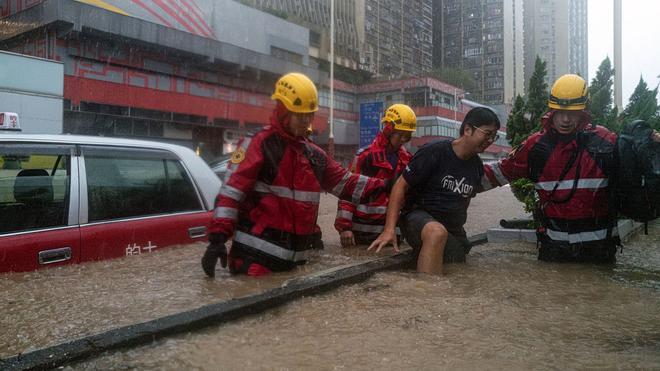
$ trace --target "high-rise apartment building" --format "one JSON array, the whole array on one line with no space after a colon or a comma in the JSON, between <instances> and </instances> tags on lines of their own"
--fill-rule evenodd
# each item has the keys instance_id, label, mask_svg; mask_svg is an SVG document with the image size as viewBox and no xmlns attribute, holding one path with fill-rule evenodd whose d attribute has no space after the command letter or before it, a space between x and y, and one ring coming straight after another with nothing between
<instances>
[{"instance_id":1,"label":"high-rise apartment building","mask_svg":"<svg viewBox=\"0 0 660 371\"><path fill-rule=\"evenodd\" d=\"M408 75L419 75L429 72L432 66L432 0L335 0L335 63L349 68L369 71L374 77L396 78ZM241 0L246 4L283 17L290 21L298 23L310 29L310 56L328 62L330 47L330 0L308 0L296 2L288 0Z\"/></svg>"},{"instance_id":2,"label":"high-rise apartment building","mask_svg":"<svg viewBox=\"0 0 660 371\"><path fill-rule=\"evenodd\" d=\"M471 92L471 99L495 105L512 103L515 95L523 93L523 43L522 0L434 0L433 24L434 32L434 66L438 68L448 67L457 68L467 71L477 83L476 91Z\"/></svg>"},{"instance_id":3,"label":"high-rise apartment building","mask_svg":"<svg viewBox=\"0 0 660 371\"><path fill-rule=\"evenodd\" d=\"M536 55L547 63L547 82L550 84L563 74L574 73L588 77L588 63L587 54L588 50L587 23L587 0L524 0L525 56L525 83L527 84L534 70Z\"/></svg>"},{"instance_id":4,"label":"high-rise apartment building","mask_svg":"<svg viewBox=\"0 0 660 371\"><path fill-rule=\"evenodd\" d=\"M588 7L587 0L570 0L569 5L569 71L576 73L584 77L588 77Z\"/></svg>"},{"instance_id":5,"label":"high-rise apartment building","mask_svg":"<svg viewBox=\"0 0 660 371\"><path fill-rule=\"evenodd\" d=\"M366 42L363 48L361 67L377 76L388 78L395 78L408 75L413 76L423 75L432 69L432 15L433 9L431 0L367 0L365 16Z\"/></svg>"},{"instance_id":6,"label":"high-rise apartment building","mask_svg":"<svg viewBox=\"0 0 660 371\"><path fill-rule=\"evenodd\" d=\"M265 11L295 23L302 25L310 30L309 41L310 47L309 56L326 61L330 61L330 0L307 0L303 1L277 0L240 0L245 4ZM364 43L364 16L365 0L335 0L335 63L353 69L357 69L360 57L360 48Z\"/></svg>"}]
</instances>

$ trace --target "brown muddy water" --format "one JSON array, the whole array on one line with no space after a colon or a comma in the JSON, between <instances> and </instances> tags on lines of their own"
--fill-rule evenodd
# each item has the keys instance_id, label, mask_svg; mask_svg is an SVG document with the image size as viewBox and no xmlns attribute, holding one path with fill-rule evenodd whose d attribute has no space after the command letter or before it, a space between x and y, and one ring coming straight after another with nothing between
<instances>
[{"instance_id":1,"label":"brown muddy water","mask_svg":"<svg viewBox=\"0 0 660 371\"><path fill-rule=\"evenodd\" d=\"M28 272L0 275L0 329L0 359L122 326L133 324L196 308L201 306L265 291L280 286L289 279L345 264L353 264L374 258L363 250L353 249L342 251L333 249L314 251L307 266L302 266L292 272L274 274L262 279L255 279L242 276L232 276L223 270L219 270L215 279L206 278L201 269L200 260L205 248L205 243L165 249L153 253L100 262Z\"/></svg>"},{"instance_id":2,"label":"brown muddy water","mask_svg":"<svg viewBox=\"0 0 660 371\"><path fill-rule=\"evenodd\" d=\"M151 345L110 354L71 367L77 369L320 369L573 369L595 368L602 369L660 369L660 226L654 225L649 236L639 236L627 244L615 267L541 263L536 260L534 246L527 244L487 244L474 249L467 264L449 266L444 277L423 276L410 272L382 273L363 283L345 287L326 295L305 298L266 313L225 325L156 342Z\"/></svg>"},{"instance_id":3,"label":"brown muddy water","mask_svg":"<svg viewBox=\"0 0 660 371\"><path fill-rule=\"evenodd\" d=\"M244 370L277 369L544 369L625 368L660 369L660 222L651 226L649 236L639 235L627 243L615 267L538 263L534 244L484 244L473 249L466 264L448 265L442 277L419 275L409 271L380 273L364 283L342 287L328 294L303 298L268 312L223 325L158 341L142 347L121 350L65 367L69 369L239 369ZM328 233L326 249L315 254L308 265L294 272L256 279L221 274L214 280L204 278L198 265L204 246L200 244L104 262L0 276L0 359L119 327L278 287L289 279L341 265L365 261L373 257L360 249L341 250L336 237ZM493 218L481 212L471 225L494 225ZM331 214L320 217L320 225L330 227Z\"/></svg>"}]
</instances>

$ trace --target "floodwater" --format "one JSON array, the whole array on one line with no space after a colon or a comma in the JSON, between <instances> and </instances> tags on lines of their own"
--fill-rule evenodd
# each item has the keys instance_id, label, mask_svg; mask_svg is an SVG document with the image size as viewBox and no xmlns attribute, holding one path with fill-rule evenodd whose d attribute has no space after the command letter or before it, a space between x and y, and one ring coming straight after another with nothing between
<instances>
[{"instance_id":1,"label":"floodwater","mask_svg":"<svg viewBox=\"0 0 660 371\"><path fill-rule=\"evenodd\" d=\"M0 275L0 329L0 359L122 326L142 322L221 301L261 292L280 286L289 279L337 266L373 259L372 255L357 249L335 252L321 250L313 253L308 264L292 272L274 274L263 279L254 279L243 276L231 276L224 270L218 270L215 280L206 278L201 269L200 260L205 248L204 243L158 250L150 254L145 254L107 261L28 272Z\"/></svg>"},{"instance_id":2,"label":"floodwater","mask_svg":"<svg viewBox=\"0 0 660 371\"><path fill-rule=\"evenodd\" d=\"M448 265L442 277L419 275L409 271L380 273L364 283L344 287L324 295L304 298L267 312L228 324L158 341L146 346L114 352L66 367L72 369L410 369L466 368L471 369L660 368L660 222L651 226L649 236L639 235L626 245L615 267L538 263L534 244L488 244L475 247L468 258L468 264ZM340 249L332 225L335 209L334 200L323 199L320 220L327 248L314 254L309 264L295 271L259 279L233 277L219 271L215 280L205 278L198 263L205 246L201 244L161 250L154 253L101 262L22 273L0 275L0 354L2 358L213 303L260 292L282 285L286 280L333 267L365 261L373 257L360 249ZM507 199L509 190L485 193L491 198L479 196L473 203L468 221L469 235L495 225L499 218L520 216L521 209ZM491 213L487 203L498 205L497 214Z\"/></svg>"},{"instance_id":3,"label":"floodwater","mask_svg":"<svg viewBox=\"0 0 660 371\"><path fill-rule=\"evenodd\" d=\"M419 275L411 272L382 272L364 283L344 287L329 294L301 299L274 310L229 324L156 342L150 345L114 353L72 366L73 369L321 369L538 369L631 368L660 369L660 224L652 226L650 236L639 235L627 244L615 267L544 263L536 260L535 246L530 244L488 244L474 248L467 264L449 265L443 277Z\"/></svg>"}]
</instances>

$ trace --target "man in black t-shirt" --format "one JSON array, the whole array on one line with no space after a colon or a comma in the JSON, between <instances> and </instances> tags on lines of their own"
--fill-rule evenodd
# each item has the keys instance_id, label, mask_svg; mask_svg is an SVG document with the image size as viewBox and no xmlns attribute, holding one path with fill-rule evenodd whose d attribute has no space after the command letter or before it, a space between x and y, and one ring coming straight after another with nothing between
<instances>
[{"instance_id":1,"label":"man in black t-shirt","mask_svg":"<svg viewBox=\"0 0 660 371\"><path fill-rule=\"evenodd\" d=\"M417 151L391 191L384 230L368 249L378 251L391 242L398 252L395 230L401 212L401 227L404 238L412 246L417 258L417 272L441 274L443 261L452 262L464 262L470 247L463 226L466 220L470 199L482 189L483 165L479 155L498 138L499 120L493 111L484 107L476 107L467 113L460 128L460 137L454 140L448 140L429 143Z\"/></svg>"}]
</instances>

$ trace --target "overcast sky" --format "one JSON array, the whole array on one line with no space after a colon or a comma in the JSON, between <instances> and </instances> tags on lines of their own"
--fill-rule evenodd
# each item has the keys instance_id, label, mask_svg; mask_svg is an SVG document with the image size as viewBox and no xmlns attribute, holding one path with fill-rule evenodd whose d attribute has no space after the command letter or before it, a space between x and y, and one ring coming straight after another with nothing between
<instances>
[{"instance_id":1,"label":"overcast sky","mask_svg":"<svg viewBox=\"0 0 660 371\"><path fill-rule=\"evenodd\" d=\"M649 86L653 89L660 81L658 77L660 73L660 0L622 0L622 57L623 71L622 78L624 107L637 84L641 75ZM608 55L613 64L613 0L588 0L589 34L589 83L594 76L598 67L604 58Z\"/></svg>"}]
</instances>

